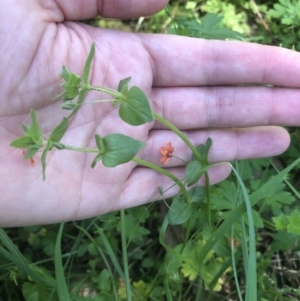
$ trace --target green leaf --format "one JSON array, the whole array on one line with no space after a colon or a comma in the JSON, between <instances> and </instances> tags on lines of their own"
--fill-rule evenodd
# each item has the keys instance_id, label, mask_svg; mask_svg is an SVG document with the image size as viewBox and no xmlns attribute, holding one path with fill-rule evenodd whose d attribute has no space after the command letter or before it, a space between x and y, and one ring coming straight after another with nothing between
<instances>
[{"instance_id":1,"label":"green leaf","mask_svg":"<svg viewBox=\"0 0 300 301\"><path fill-rule=\"evenodd\" d=\"M62 71L60 75L65 81L68 81L70 77L71 73L69 69L65 66L63 66L62 69Z\"/></svg>"},{"instance_id":2,"label":"green leaf","mask_svg":"<svg viewBox=\"0 0 300 301\"><path fill-rule=\"evenodd\" d=\"M206 169L202 167L201 163L197 160L193 160L188 163L185 170L185 179L188 185L188 187L191 186L197 182L198 182L201 177L205 171Z\"/></svg>"},{"instance_id":3,"label":"green leaf","mask_svg":"<svg viewBox=\"0 0 300 301\"><path fill-rule=\"evenodd\" d=\"M177 225L182 224L187 221L190 217L192 213L192 207L181 198L176 196L172 202L172 203L167 215L169 223L172 225Z\"/></svg>"},{"instance_id":4,"label":"green leaf","mask_svg":"<svg viewBox=\"0 0 300 301\"><path fill-rule=\"evenodd\" d=\"M98 277L98 288L102 291L104 291L109 292L111 289L111 284L110 275L107 269L103 269L105 270L102 270Z\"/></svg>"},{"instance_id":5,"label":"green leaf","mask_svg":"<svg viewBox=\"0 0 300 301\"><path fill-rule=\"evenodd\" d=\"M152 112L149 103L148 99L144 92L139 88L134 86L127 92L126 99L122 100L119 110L119 114L122 120L131 125L135 126L144 124L153 120Z\"/></svg>"},{"instance_id":6,"label":"green leaf","mask_svg":"<svg viewBox=\"0 0 300 301\"><path fill-rule=\"evenodd\" d=\"M127 77L129 78L126 78L120 81L118 87L118 92L119 92L124 95L126 96L128 93L128 85L131 79L131 77Z\"/></svg>"},{"instance_id":7,"label":"green leaf","mask_svg":"<svg viewBox=\"0 0 300 301\"><path fill-rule=\"evenodd\" d=\"M133 242L136 244L142 244L144 240L146 235L147 235L151 232L150 231L141 225L141 221L130 214L126 214L125 216L126 224L126 237L127 243ZM120 220L119 222L116 226L117 231L121 233L122 231L122 223Z\"/></svg>"},{"instance_id":8,"label":"green leaf","mask_svg":"<svg viewBox=\"0 0 300 301\"><path fill-rule=\"evenodd\" d=\"M89 90L87 89L81 89L78 95L77 101L76 105L71 113L67 118L69 119L75 115L77 113L81 106L83 102L85 97Z\"/></svg>"},{"instance_id":9,"label":"green leaf","mask_svg":"<svg viewBox=\"0 0 300 301\"><path fill-rule=\"evenodd\" d=\"M237 187L236 187L235 183L229 180L222 181L213 191L211 195L211 204L216 210L221 211L231 211L235 209L236 207L236 202L238 195Z\"/></svg>"},{"instance_id":10,"label":"green leaf","mask_svg":"<svg viewBox=\"0 0 300 301\"><path fill-rule=\"evenodd\" d=\"M282 214L278 215L280 216L274 217L272 219L275 226L276 230L286 230L288 223L288 219L286 215Z\"/></svg>"},{"instance_id":11,"label":"green leaf","mask_svg":"<svg viewBox=\"0 0 300 301\"><path fill-rule=\"evenodd\" d=\"M26 155L22 158L27 159L32 158L38 151L40 147L35 145L30 147L27 150Z\"/></svg>"},{"instance_id":12,"label":"green leaf","mask_svg":"<svg viewBox=\"0 0 300 301\"><path fill-rule=\"evenodd\" d=\"M299 235L292 233L291 233L284 231L279 231L281 232L274 233L272 236L273 241L272 244L271 248L272 252L281 251L279 252L284 252L295 248L296 245L299 246Z\"/></svg>"},{"instance_id":13,"label":"green leaf","mask_svg":"<svg viewBox=\"0 0 300 301\"><path fill-rule=\"evenodd\" d=\"M89 84L89 80L90 70L95 53L95 43L93 43L90 50L88 57L85 64L83 76L83 81L85 85Z\"/></svg>"},{"instance_id":14,"label":"green leaf","mask_svg":"<svg viewBox=\"0 0 300 301\"><path fill-rule=\"evenodd\" d=\"M43 139L41 130L36 117L36 112L33 110L31 110L30 113L32 121L32 124L30 130L30 135L32 139L35 143L35 144L39 145L41 144Z\"/></svg>"},{"instance_id":15,"label":"green leaf","mask_svg":"<svg viewBox=\"0 0 300 301\"><path fill-rule=\"evenodd\" d=\"M177 34L185 35L193 37L209 39L222 39L220 40L231 39L242 40L244 36L237 32L230 29L221 28L221 22L223 17L219 15L211 13L207 13L201 20L201 24L195 19L191 20L184 18L179 19L181 20L176 21L177 27L175 30Z\"/></svg>"},{"instance_id":16,"label":"green leaf","mask_svg":"<svg viewBox=\"0 0 300 301\"><path fill-rule=\"evenodd\" d=\"M65 88L65 90L62 95L63 95L62 98L64 100L71 100L75 98L78 95L80 86L81 78L77 75L73 73L70 72L67 67L63 66L63 68L61 76L66 81L60 85L64 88Z\"/></svg>"},{"instance_id":17,"label":"green leaf","mask_svg":"<svg viewBox=\"0 0 300 301\"><path fill-rule=\"evenodd\" d=\"M26 149L28 148L36 145L32 138L28 136L23 136L21 137L16 139L11 142L10 145L13 147L22 149Z\"/></svg>"},{"instance_id":18,"label":"green leaf","mask_svg":"<svg viewBox=\"0 0 300 301\"><path fill-rule=\"evenodd\" d=\"M59 142L61 140L65 133L68 127L68 120L67 118L63 118L63 119L59 125L54 128L50 135L50 140L53 142Z\"/></svg>"},{"instance_id":19,"label":"green leaf","mask_svg":"<svg viewBox=\"0 0 300 301\"><path fill-rule=\"evenodd\" d=\"M133 159L138 152L145 146L145 143L143 142L121 134L111 134L103 137L103 142L105 150L102 161L106 167L114 167L120 164L126 163Z\"/></svg>"},{"instance_id":20,"label":"green leaf","mask_svg":"<svg viewBox=\"0 0 300 301\"><path fill-rule=\"evenodd\" d=\"M24 124L22 124L22 125L24 136L30 136L31 126Z\"/></svg>"},{"instance_id":21,"label":"green leaf","mask_svg":"<svg viewBox=\"0 0 300 301\"><path fill-rule=\"evenodd\" d=\"M177 256L172 252L168 251L165 256L163 264L163 266L165 270L168 275L173 275L178 273L178 269L181 267L182 263L182 259L178 256ZM173 249L177 251L180 252L180 245L178 245Z\"/></svg>"},{"instance_id":22,"label":"green leaf","mask_svg":"<svg viewBox=\"0 0 300 301\"><path fill-rule=\"evenodd\" d=\"M197 150L200 154L204 160L204 163L205 161L208 165L208 155L211 145L212 147L212 142L211 138L208 138L205 144L201 144L196 147ZM196 158L193 153L193 159L197 159Z\"/></svg>"},{"instance_id":23,"label":"green leaf","mask_svg":"<svg viewBox=\"0 0 300 301\"><path fill-rule=\"evenodd\" d=\"M188 193L190 196L190 202L195 202L199 203L204 201L206 197L206 189L203 187L197 186L188 191Z\"/></svg>"},{"instance_id":24,"label":"green leaf","mask_svg":"<svg viewBox=\"0 0 300 301\"><path fill-rule=\"evenodd\" d=\"M292 233L294 233L300 235L300 212L297 210L296 210L292 212L292 213L288 218L289 224L287 226L287 232Z\"/></svg>"},{"instance_id":25,"label":"green leaf","mask_svg":"<svg viewBox=\"0 0 300 301\"><path fill-rule=\"evenodd\" d=\"M230 257L231 255L230 243L229 243L228 239L224 236L222 236L218 241L214 247L213 249L219 256L226 257Z\"/></svg>"}]
</instances>

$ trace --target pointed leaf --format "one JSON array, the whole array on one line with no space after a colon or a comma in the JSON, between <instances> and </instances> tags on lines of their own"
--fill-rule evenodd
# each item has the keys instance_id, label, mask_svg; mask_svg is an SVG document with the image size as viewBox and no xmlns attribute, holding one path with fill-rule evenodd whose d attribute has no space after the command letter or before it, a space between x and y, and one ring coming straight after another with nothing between
<instances>
[{"instance_id":1,"label":"pointed leaf","mask_svg":"<svg viewBox=\"0 0 300 301\"><path fill-rule=\"evenodd\" d=\"M62 73L60 75L66 82L68 81L71 73L69 69L65 66L63 66L62 69Z\"/></svg>"},{"instance_id":2,"label":"pointed leaf","mask_svg":"<svg viewBox=\"0 0 300 301\"><path fill-rule=\"evenodd\" d=\"M43 139L42 137L42 133L36 117L36 112L33 110L31 110L30 113L32 121L32 124L30 130L30 135L32 139L35 143L36 144L40 145L41 144Z\"/></svg>"},{"instance_id":3,"label":"pointed leaf","mask_svg":"<svg viewBox=\"0 0 300 301\"><path fill-rule=\"evenodd\" d=\"M208 163L208 155L210 148L212 145L212 139L210 138L208 138L205 144L201 144L196 147L196 148L200 154L203 157L204 161L204 162ZM193 159L196 159L196 156L195 158L193 154Z\"/></svg>"},{"instance_id":4,"label":"pointed leaf","mask_svg":"<svg viewBox=\"0 0 300 301\"><path fill-rule=\"evenodd\" d=\"M139 88L134 86L127 92L126 99L122 101L119 110L119 114L122 120L131 125L140 125L144 124L153 120L152 112L149 103L148 99L144 92Z\"/></svg>"},{"instance_id":5,"label":"pointed leaf","mask_svg":"<svg viewBox=\"0 0 300 301\"><path fill-rule=\"evenodd\" d=\"M188 187L194 184L199 181L199 180L205 171L206 169L202 167L201 163L197 160L193 160L188 163L185 170L185 179L188 185Z\"/></svg>"},{"instance_id":6,"label":"pointed leaf","mask_svg":"<svg viewBox=\"0 0 300 301\"><path fill-rule=\"evenodd\" d=\"M221 15L213 14L214 13L209 13L205 15L201 20L202 27L207 30L211 30L212 29L220 24L223 18Z\"/></svg>"},{"instance_id":7,"label":"pointed leaf","mask_svg":"<svg viewBox=\"0 0 300 301\"><path fill-rule=\"evenodd\" d=\"M22 124L22 125L24 136L30 136L31 126L24 124Z\"/></svg>"},{"instance_id":8,"label":"pointed leaf","mask_svg":"<svg viewBox=\"0 0 300 301\"><path fill-rule=\"evenodd\" d=\"M78 94L79 92L80 84L81 80L79 76L73 73L71 73L67 81L61 84L62 87L65 88L65 92L64 90L62 99L65 101L71 100L75 98Z\"/></svg>"},{"instance_id":9,"label":"pointed leaf","mask_svg":"<svg viewBox=\"0 0 300 301\"><path fill-rule=\"evenodd\" d=\"M111 282L109 270L105 269L101 271L98 277L98 288L102 291L110 292L111 288Z\"/></svg>"},{"instance_id":10,"label":"pointed leaf","mask_svg":"<svg viewBox=\"0 0 300 301\"><path fill-rule=\"evenodd\" d=\"M23 136L21 137L16 139L11 142L10 145L13 147L22 149L26 149L32 146L34 146L36 145L32 139L31 137L27 136Z\"/></svg>"},{"instance_id":11,"label":"pointed leaf","mask_svg":"<svg viewBox=\"0 0 300 301\"><path fill-rule=\"evenodd\" d=\"M86 84L90 83L89 82L89 80L90 70L95 53L95 43L93 43L90 50L88 57L85 64L83 78L83 82Z\"/></svg>"},{"instance_id":12,"label":"pointed leaf","mask_svg":"<svg viewBox=\"0 0 300 301\"><path fill-rule=\"evenodd\" d=\"M118 92L119 92L124 95L127 95L128 91L128 85L131 79L131 77L127 77L129 78L126 78L120 81L118 87Z\"/></svg>"},{"instance_id":13,"label":"pointed leaf","mask_svg":"<svg viewBox=\"0 0 300 301\"><path fill-rule=\"evenodd\" d=\"M50 140L53 142L59 142L61 140L65 133L68 127L68 120L67 118L63 118L63 119L59 125L54 128L50 135Z\"/></svg>"},{"instance_id":14,"label":"pointed leaf","mask_svg":"<svg viewBox=\"0 0 300 301\"><path fill-rule=\"evenodd\" d=\"M26 154L23 158L26 159L32 158L38 151L39 150L39 146L34 145L34 146L28 148Z\"/></svg>"},{"instance_id":15,"label":"pointed leaf","mask_svg":"<svg viewBox=\"0 0 300 301\"><path fill-rule=\"evenodd\" d=\"M103 155L103 164L107 167L114 167L120 164L126 163L133 159L138 152L145 146L145 143L143 142L121 134L112 134L104 137L103 141L105 152Z\"/></svg>"}]
</instances>

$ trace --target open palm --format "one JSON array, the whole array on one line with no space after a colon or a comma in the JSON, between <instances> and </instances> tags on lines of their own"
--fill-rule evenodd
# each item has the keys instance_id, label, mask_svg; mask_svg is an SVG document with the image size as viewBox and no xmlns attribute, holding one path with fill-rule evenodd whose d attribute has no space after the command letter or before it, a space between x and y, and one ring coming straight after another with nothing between
<instances>
[{"instance_id":1,"label":"open palm","mask_svg":"<svg viewBox=\"0 0 300 301\"><path fill-rule=\"evenodd\" d=\"M107 168L98 163L94 170L90 168L94 155L63 151L55 151L49 154L47 161L46 181L42 182L40 156L35 156L36 163L34 167L20 157L18 150L9 146L10 142L22 134L21 123L30 124L29 111L35 109L45 137L60 122L65 113L60 108L61 102L53 97L62 92L60 74L62 66L66 64L73 73L81 74L92 43L96 43L96 53L91 74L91 82L95 85L110 87L116 89L120 79L132 76L131 85L138 85L149 97L152 109L184 131L195 145L205 142L208 136L214 141L209 157L213 163L245 158L271 156L283 152L289 144L289 136L283 128L268 125L297 125L300 108L298 102L299 92L293 88L299 86L300 70L300 58L297 53L277 48L244 43L212 41L206 41L168 35L153 35L125 33L90 27L75 21L100 15L119 18L129 18L153 13L164 6L163 1L129 1L131 6L126 5L126 1L90 1L88 5L82 0L74 2L60 1L28 1L24 2L0 0L0 80L2 97L0 103L0 226L49 223L90 217L110 211L146 203L159 198L158 187L166 189L173 184L170 180L149 169L138 166L132 162L113 168ZM175 155L188 161L192 154L180 139L156 122L133 128L119 119L117 110L109 104L83 106L71 122L70 127L63 139L63 143L81 147L95 147L94 134L104 136L111 133L121 133L146 142L146 146L139 156L159 165L159 149L170 141L175 147ZM210 171L211 182L215 183L227 177L230 172L229 166L223 165ZM184 175L183 162L173 157L167 168L180 178ZM240 85L248 83L271 84L282 88L272 88ZM107 98L106 94L90 93L86 99L91 100ZM173 195L179 190L176 186L166 192L166 197Z\"/></svg>"}]
</instances>

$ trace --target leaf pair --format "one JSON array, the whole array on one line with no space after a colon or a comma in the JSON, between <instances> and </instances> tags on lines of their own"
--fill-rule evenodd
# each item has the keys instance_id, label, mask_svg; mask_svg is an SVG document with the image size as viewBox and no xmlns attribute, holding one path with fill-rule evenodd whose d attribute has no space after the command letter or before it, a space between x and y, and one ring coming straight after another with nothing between
<instances>
[{"instance_id":1,"label":"leaf pair","mask_svg":"<svg viewBox=\"0 0 300 301\"><path fill-rule=\"evenodd\" d=\"M32 122L31 126L23 124L23 136L18 138L11 142L10 146L21 149L26 149L27 151L23 159L29 159L33 157L42 147L45 147L41 158L43 171L43 179L45 179L46 158L47 152L54 147L58 149L63 149L65 145L59 143L66 131L68 126L68 119L64 118L60 124L53 129L48 140L46 146L45 144L43 136L38 122L36 116L36 112L31 109L30 114Z\"/></svg>"},{"instance_id":2,"label":"leaf pair","mask_svg":"<svg viewBox=\"0 0 300 301\"><path fill-rule=\"evenodd\" d=\"M119 113L120 118L127 123L134 126L141 125L152 121L153 117L152 113L147 96L145 94L138 86L134 86L129 89L128 84L131 79L130 77L124 79L120 81L118 88L118 92L123 96L114 100L113 105L117 105L120 104Z\"/></svg>"},{"instance_id":3,"label":"leaf pair","mask_svg":"<svg viewBox=\"0 0 300 301\"><path fill-rule=\"evenodd\" d=\"M63 109L72 110L72 112L69 118L75 114L79 109L83 102L84 98L88 91L93 90L100 91L115 97L113 100L113 106L120 105L119 110L120 118L128 124L135 126L144 124L153 120L152 112L149 103L148 99L144 92L138 87L134 86L129 89L128 87L131 77L120 80L117 91L109 88L99 87L94 87L89 84L89 76L92 63L95 53L95 43L92 46L85 65L82 79L77 75L70 72L68 68L64 66L62 70L61 77L66 81L61 85L65 90L62 95L64 103L62 104ZM72 101L70 101L78 96L77 104Z\"/></svg>"},{"instance_id":4,"label":"leaf pair","mask_svg":"<svg viewBox=\"0 0 300 301\"><path fill-rule=\"evenodd\" d=\"M103 165L107 167L114 167L120 164L126 163L133 159L138 152L145 146L145 143L143 142L121 134L111 134L102 138L98 135L95 136L97 146L99 150L98 154L93 161L91 165L93 169L97 163L102 160Z\"/></svg>"},{"instance_id":5,"label":"leaf pair","mask_svg":"<svg viewBox=\"0 0 300 301\"><path fill-rule=\"evenodd\" d=\"M43 140L42 134L37 120L35 111L31 109L30 114L32 120L32 124L31 126L23 124L22 126L23 128L23 136L18 138L11 142L11 146L22 149L36 149L37 147L37 150L41 147ZM30 155L29 157L27 153L26 158L26 159L31 157L35 154Z\"/></svg>"}]
</instances>

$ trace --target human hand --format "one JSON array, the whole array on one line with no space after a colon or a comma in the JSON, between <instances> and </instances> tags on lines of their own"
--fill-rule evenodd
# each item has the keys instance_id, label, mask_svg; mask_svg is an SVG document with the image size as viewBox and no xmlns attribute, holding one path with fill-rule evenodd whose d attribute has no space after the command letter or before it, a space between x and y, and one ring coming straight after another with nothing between
<instances>
[{"instance_id":1,"label":"human hand","mask_svg":"<svg viewBox=\"0 0 300 301\"><path fill-rule=\"evenodd\" d=\"M96 1L88 5L79 0L76 4L63 1L32 1L21 2L0 0L1 39L0 48L0 71L2 98L0 105L0 192L0 226L10 226L51 223L85 218L128 207L140 205L159 198L158 187L166 189L173 184L170 180L155 172L132 162L110 169L98 164L95 169L89 168L94 156L66 151L48 154L46 182L42 181L40 161L36 155L34 168L20 158L18 150L9 146L10 142L21 135L21 123L29 123L29 110L36 109L44 134L49 133L60 121L63 115L59 101L52 99L61 92L59 75L62 65L68 66L73 72L81 74L91 44L95 41L96 51L91 80L93 84L116 88L120 79L131 76L131 83L140 87L148 96L153 109L186 133L190 140L196 145L206 142L207 137L211 137L213 142L209 158L211 162L219 162L250 158L273 156L281 153L289 146L289 135L284 129L271 125L299 125L300 106L297 99L300 74L300 57L298 53L284 49L237 42L210 41L167 35L132 34L91 27L74 21L94 17L99 14L106 17L127 18L151 14L160 9L167 1L152 0L148 5L140 1L131 1L132 7L127 7L126 1ZM62 142L78 146L94 146L94 134L98 133L103 136L116 131L146 142L146 148L138 154L141 158L159 164L159 149L170 141L175 147L175 155L189 161L191 153L184 143L172 132L165 129L157 122L136 127L129 126L120 120L115 109L109 104L105 106L84 106L71 122L70 128L64 137ZM230 174L230 168L226 165L221 165L209 171L211 183L222 181ZM167 168L179 178L184 177L184 167L182 162L173 158ZM241 84L271 84L281 88L272 88L253 86L241 86ZM165 198L174 195L179 189L175 186L164 194ZM90 93L88 99L95 99L95 94Z\"/></svg>"}]
</instances>

